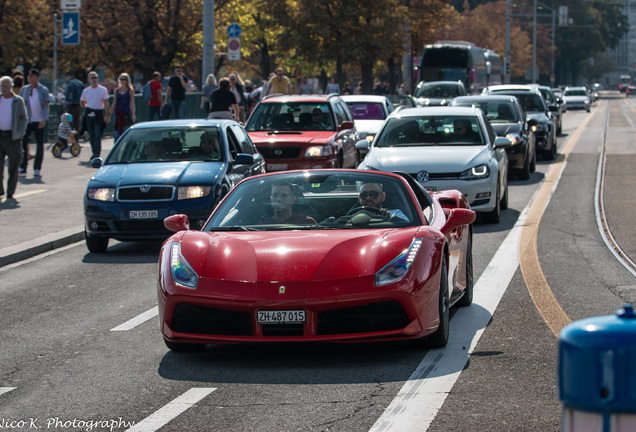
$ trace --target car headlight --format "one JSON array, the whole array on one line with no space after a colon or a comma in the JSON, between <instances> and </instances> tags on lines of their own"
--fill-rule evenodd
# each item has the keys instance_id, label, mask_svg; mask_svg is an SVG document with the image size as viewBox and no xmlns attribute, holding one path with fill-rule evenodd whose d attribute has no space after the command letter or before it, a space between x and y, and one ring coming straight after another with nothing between
<instances>
[{"instance_id":1,"label":"car headlight","mask_svg":"<svg viewBox=\"0 0 636 432\"><path fill-rule=\"evenodd\" d=\"M329 156L333 154L333 149L330 145L327 145L323 146L314 146L308 147L305 153L305 157L320 157Z\"/></svg>"},{"instance_id":2,"label":"car headlight","mask_svg":"<svg viewBox=\"0 0 636 432\"><path fill-rule=\"evenodd\" d=\"M396 282L404 278L408 272L421 246L422 238L418 238L413 240L410 246L393 260L375 274L375 286L381 286Z\"/></svg>"},{"instance_id":3,"label":"car headlight","mask_svg":"<svg viewBox=\"0 0 636 432\"><path fill-rule=\"evenodd\" d=\"M484 164L476 166L464 171L459 175L459 179L464 180L476 180L483 179L489 177L490 171L488 166Z\"/></svg>"},{"instance_id":4,"label":"car headlight","mask_svg":"<svg viewBox=\"0 0 636 432\"><path fill-rule=\"evenodd\" d=\"M548 126L544 124L535 124L537 125L533 125L532 128L533 132L538 132L536 131L543 132L544 132L548 130Z\"/></svg>"},{"instance_id":5,"label":"car headlight","mask_svg":"<svg viewBox=\"0 0 636 432\"><path fill-rule=\"evenodd\" d=\"M178 188L178 200L197 198L205 197L209 195L211 190L211 186L185 186Z\"/></svg>"},{"instance_id":6,"label":"car headlight","mask_svg":"<svg viewBox=\"0 0 636 432\"><path fill-rule=\"evenodd\" d=\"M196 289L199 277L181 254L180 249L180 243L174 241L171 248L171 255L170 266L172 278L175 283L182 286L193 289Z\"/></svg>"},{"instance_id":7,"label":"car headlight","mask_svg":"<svg viewBox=\"0 0 636 432\"><path fill-rule=\"evenodd\" d=\"M115 188L96 188L92 189L88 189L88 198L100 201L111 201L111 202L115 200Z\"/></svg>"},{"instance_id":8,"label":"car headlight","mask_svg":"<svg viewBox=\"0 0 636 432\"><path fill-rule=\"evenodd\" d=\"M585 104L589 104L590 102L590 100L589 99L585 99L584 102Z\"/></svg>"}]
</instances>

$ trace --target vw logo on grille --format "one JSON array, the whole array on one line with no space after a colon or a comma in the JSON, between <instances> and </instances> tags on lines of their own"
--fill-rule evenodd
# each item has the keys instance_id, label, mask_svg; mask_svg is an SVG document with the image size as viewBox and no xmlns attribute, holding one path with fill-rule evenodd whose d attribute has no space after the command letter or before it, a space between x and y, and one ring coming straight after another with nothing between
<instances>
[{"instance_id":1,"label":"vw logo on grille","mask_svg":"<svg viewBox=\"0 0 636 432\"><path fill-rule=\"evenodd\" d=\"M279 149L278 149L274 151L274 154L277 156L281 156L283 153L283 151Z\"/></svg>"},{"instance_id":2,"label":"vw logo on grille","mask_svg":"<svg viewBox=\"0 0 636 432\"><path fill-rule=\"evenodd\" d=\"M423 183L428 181L430 177L429 173L426 171L423 170L419 172L418 171L417 178L418 181Z\"/></svg>"},{"instance_id":3,"label":"vw logo on grille","mask_svg":"<svg viewBox=\"0 0 636 432\"><path fill-rule=\"evenodd\" d=\"M143 193L147 193L150 189L150 186L146 185L144 185L140 187L140 191Z\"/></svg>"}]
</instances>

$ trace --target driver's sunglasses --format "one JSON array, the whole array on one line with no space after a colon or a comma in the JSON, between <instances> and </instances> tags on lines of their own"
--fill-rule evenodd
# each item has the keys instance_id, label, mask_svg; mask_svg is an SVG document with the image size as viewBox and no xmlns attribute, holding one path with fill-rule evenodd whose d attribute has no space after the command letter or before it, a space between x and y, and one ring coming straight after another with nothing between
<instances>
[{"instance_id":1,"label":"driver's sunglasses","mask_svg":"<svg viewBox=\"0 0 636 432\"><path fill-rule=\"evenodd\" d=\"M373 199L378 198L379 194L379 192L373 191L369 192L362 192L360 193L360 197L364 199L365 198L370 197Z\"/></svg>"}]
</instances>

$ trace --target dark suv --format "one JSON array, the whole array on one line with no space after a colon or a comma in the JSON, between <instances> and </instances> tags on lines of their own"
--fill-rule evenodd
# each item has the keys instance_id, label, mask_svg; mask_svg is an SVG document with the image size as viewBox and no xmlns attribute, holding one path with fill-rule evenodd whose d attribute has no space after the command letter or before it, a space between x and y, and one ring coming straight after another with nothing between
<instances>
[{"instance_id":1,"label":"dark suv","mask_svg":"<svg viewBox=\"0 0 636 432\"><path fill-rule=\"evenodd\" d=\"M324 96L318 95L273 95L264 98L254 109L246 125L246 129L251 139L265 159L267 172L286 170L301 169L357 167L360 161L360 154L355 147L358 137L351 114L345 102L337 95Z\"/></svg>"},{"instance_id":2,"label":"dark suv","mask_svg":"<svg viewBox=\"0 0 636 432\"><path fill-rule=\"evenodd\" d=\"M502 94L514 96L518 98L527 115L528 120L535 134L537 150L541 152L545 160L554 160L557 153L557 127L551 114L555 107L548 107L545 98L536 86L526 85L495 85L484 89L483 94Z\"/></svg>"}]
</instances>

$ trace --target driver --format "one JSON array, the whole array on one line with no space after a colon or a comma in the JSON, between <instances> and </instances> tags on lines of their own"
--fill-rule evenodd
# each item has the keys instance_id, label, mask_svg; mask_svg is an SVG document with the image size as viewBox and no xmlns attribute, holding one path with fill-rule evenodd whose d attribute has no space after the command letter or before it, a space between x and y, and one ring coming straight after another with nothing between
<instances>
[{"instance_id":1,"label":"driver","mask_svg":"<svg viewBox=\"0 0 636 432\"><path fill-rule=\"evenodd\" d=\"M382 207L383 204L386 198L386 194L383 190L381 183L366 183L361 186L358 201L360 206L376 208L379 215L385 216L391 218L399 218L409 222L408 217L399 209L387 209Z\"/></svg>"},{"instance_id":2,"label":"driver","mask_svg":"<svg viewBox=\"0 0 636 432\"><path fill-rule=\"evenodd\" d=\"M316 224L316 221L311 217L292 212L292 207L296 200L294 193L294 188L293 184L286 182L282 182L272 185L270 198L274 213L272 217L274 223L305 224Z\"/></svg>"}]
</instances>

